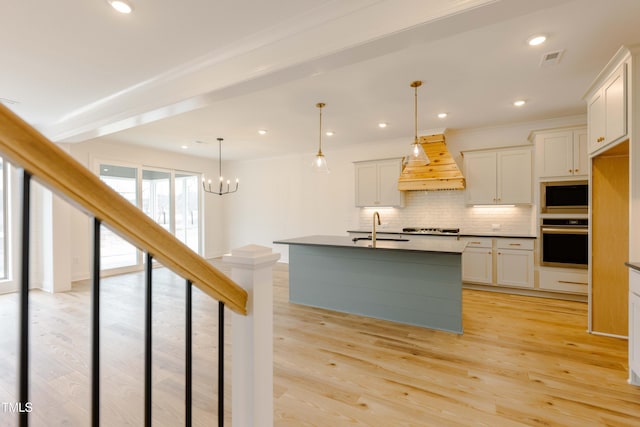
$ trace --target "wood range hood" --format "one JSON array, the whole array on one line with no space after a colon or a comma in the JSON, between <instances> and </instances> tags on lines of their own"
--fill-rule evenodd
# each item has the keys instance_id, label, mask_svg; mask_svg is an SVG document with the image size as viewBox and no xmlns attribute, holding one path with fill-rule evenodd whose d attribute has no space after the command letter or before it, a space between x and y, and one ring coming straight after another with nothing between
<instances>
[{"instance_id":1,"label":"wood range hood","mask_svg":"<svg viewBox=\"0 0 640 427\"><path fill-rule=\"evenodd\" d=\"M424 191L455 190L463 190L465 187L465 179L457 165L453 157L446 147L444 134L435 134L433 135L423 136L419 137L419 141L425 152L430 160L429 164L425 166L412 167L405 164L398 182L398 190L403 191L419 190Z\"/></svg>"}]
</instances>

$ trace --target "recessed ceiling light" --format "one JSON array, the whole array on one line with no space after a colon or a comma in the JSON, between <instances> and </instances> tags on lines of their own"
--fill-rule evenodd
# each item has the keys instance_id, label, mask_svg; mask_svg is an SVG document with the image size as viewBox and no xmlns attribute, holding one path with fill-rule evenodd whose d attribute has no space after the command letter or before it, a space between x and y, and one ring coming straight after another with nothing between
<instances>
[{"instance_id":1,"label":"recessed ceiling light","mask_svg":"<svg viewBox=\"0 0 640 427\"><path fill-rule=\"evenodd\" d=\"M527 43L531 46L536 46L540 45L545 42L547 38L546 35L535 35L530 37L527 41Z\"/></svg>"},{"instance_id":2,"label":"recessed ceiling light","mask_svg":"<svg viewBox=\"0 0 640 427\"><path fill-rule=\"evenodd\" d=\"M181 145L181 149L185 150L189 148L187 145Z\"/></svg>"},{"instance_id":3,"label":"recessed ceiling light","mask_svg":"<svg viewBox=\"0 0 640 427\"><path fill-rule=\"evenodd\" d=\"M378 123L378 127L381 128L385 128L387 127L387 123L383 122L379 122L381 123Z\"/></svg>"},{"instance_id":4,"label":"recessed ceiling light","mask_svg":"<svg viewBox=\"0 0 640 427\"><path fill-rule=\"evenodd\" d=\"M259 129L258 132L260 135L263 135L267 134L267 130L265 129Z\"/></svg>"},{"instance_id":5,"label":"recessed ceiling light","mask_svg":"<svg viewBox=\"0 0 640 427\"><path fill-rule=\"evenodd\" d=\"M110 5L117 11L124 14L128 14L132 12L133 8L130 2L129 2L125 0L107 0Z\"/></svg>"},{"instance_id":6,"label":"recessed ceiling light","mask_svg":"<svg viewBox=\"0 0 640 427\"><path fill-rule=\"evenodd\" d=\"M526 101L524 100L517 100L512 104L517 107L521 107L521 106L525 105Z\"/></svg>"},{"instance_id":7,"label":"recessed ceiling light","mask_svg":"<svg viewBox=\"0 0 640 427\"><path fill-rule=\"evenodd\" d=\"M333 136L335 133L332 131L328 131L324 134L327 136Z\"/></svg>"},{"instance_id":8,"label":"recessed ceiling light","mask_svg":"<svg viewBox=\"0 0 640 427\"><path fill-rule=\"evenodd\" d=\"M448 113L442 112L437 115L438 118L443 119L447 117L448 115Z\"/></svg>"}]
</instances>

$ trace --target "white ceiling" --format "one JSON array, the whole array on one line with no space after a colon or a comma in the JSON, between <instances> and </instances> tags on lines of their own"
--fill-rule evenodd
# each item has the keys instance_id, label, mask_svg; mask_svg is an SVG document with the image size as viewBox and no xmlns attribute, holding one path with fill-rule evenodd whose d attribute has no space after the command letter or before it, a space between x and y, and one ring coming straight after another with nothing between
<instances>
[{"instance_id":1,"label":"white ceiling","mask_svg":"<svg viewBox=\"0 0 640 427\"><path fill-rule=\"evenodd\" d=\"M0 0L0 97L18 102L8 106L55 141L79 142L96 138L180 151L217 158L216 137L225 137L223 157L236 159L312 152L317 149L318 121L317 102L325 102L324 129L337 132L333 137L323 137L323 151L329 156L332 148L392 138L411 138L413 131L413 91L408 84L417 78L425 82L419 90L419 129L441 128L462 129L585 114L584 92L621 45L640 43L640 0L277 0L268 2L256 0L135 0L132 15L117 15L104 0ZM539 67L543 54L561 49L565 50L559 65ZM528 47L525 39L539 31L548 35L548 41L540 47ZM511 103L521 97L529 102L517 109ZM442 110L450 114L444 121L435 117ZM379 120L390 124L385 130L377 128ZM268 129L268 135L259 136L258 128Z\"/></svg>"}]
</instances>

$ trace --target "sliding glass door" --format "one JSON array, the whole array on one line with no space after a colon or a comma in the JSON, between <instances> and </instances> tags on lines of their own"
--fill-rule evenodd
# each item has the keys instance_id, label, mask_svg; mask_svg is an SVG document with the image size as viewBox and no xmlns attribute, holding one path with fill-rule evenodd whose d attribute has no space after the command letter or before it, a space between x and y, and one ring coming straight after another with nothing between
<instances>
[{"instance_id":1,"label":"sliding glass door","mask_svg":"<svg viewBox=\"0 0 640 427\"><path fill-rule=\"evenodd\" d=\"M171 188L171 172L145 169L142 172L142 210L157 223L168 231L172 231Z\"/></svg>"},{"instance_id":2,"label":"sliding glass door","mask_svg":"<svg viewBox=\"0 0 640 427\"><path fill-rule=\"evenodd\" d=\"M100 162L99 166L101 179L125 198L135 205L162 227L174 235L194 251L200 253L201 218L200 211L200 174L195 173L137 166L117 165ZM114 233L103 227L101 243L101 261L103 269L124 269L142 265L143 257L137 249Z\"/></svg>"},{"instance_id":3,"label":"sliding glass door","mask_svg":"<svg viewBox=\"0 0 640 427\"><path fill-rule=\"evenodd\" d=\"M176 237L197 253L199 253L200 243L200 219L199 212L200 176L195 174L184 172L175 172L175 233Z\"/></svg>"},{"instance_id":4,"label":"sliding glass door","mask_svg":"<svg viewBox=\"0 0 640 427\"><path fill-rule=\"evenodd\" d=\"M101 265L102 269L112 269L136 266L140 263L140 257L136 248L106 227L101 226ZM134 167L120 166L108 164L100 164L100 178L104 182L134 205L138 205L138 169Z\"/></svg>"}]
</instances>

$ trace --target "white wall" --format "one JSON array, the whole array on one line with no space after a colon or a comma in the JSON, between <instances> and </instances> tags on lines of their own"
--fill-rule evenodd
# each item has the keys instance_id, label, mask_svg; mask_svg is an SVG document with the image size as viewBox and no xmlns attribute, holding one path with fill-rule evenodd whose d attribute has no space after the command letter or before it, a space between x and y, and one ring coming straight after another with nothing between
<instances>
[{"instance_id":1,"label":"white wall","mask_svg":"<svg viewBox=\"0 0 640 427\"><path fill-rule=\"evenodd\" d=\"M345 235L347 230L368 229L371 225L371 211L354 207L355 193L353 161L400 157L405 154L411 141L407 138L342 148L324 147L331 174L325 176L314 174L309 167L315 153L310 150L307 154L264 159L232 162L230 166L243 185L224 207L227 225L227 250L252 243L273 247L282 254L282 261L288 261L287 246L273 245L274 240L314 234ZM503 233L518 234L535 234L535 210L530 207L500 208L474 208L464 206L464 191L446 191L442 192L409 192L406 208L381 210L384 226L395 229L405 226L454 226L470 232L490 232L492 223L501 223ZM531 144L528 139L530 131L583 124L587 121L585 115L566 118L447 133L447 146L460 166L460 151L475 149Z\"/></svg>"}]
</instances>

